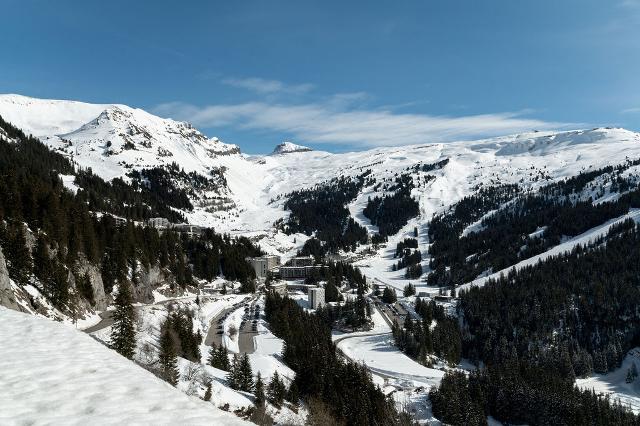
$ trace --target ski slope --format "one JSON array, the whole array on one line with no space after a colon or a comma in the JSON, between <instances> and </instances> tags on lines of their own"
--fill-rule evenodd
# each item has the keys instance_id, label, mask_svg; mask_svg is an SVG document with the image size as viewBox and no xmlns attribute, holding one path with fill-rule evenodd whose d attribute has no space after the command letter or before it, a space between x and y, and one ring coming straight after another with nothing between
<instances>
[{"instance_id":1,"label":"ski slope","mask_svg":"<svg viewBox=\"0 0 640 426\"><path fill-rule=\"evenodd\" d=\"M234 416L196 398L189 397L80 331L76 331L65 325L0 307L0 372L0 425L21 424L39 425L52 424L78 425L95 424L110 425L137 424L241 425L248 424Z\"/></svg>"}]
</instances>

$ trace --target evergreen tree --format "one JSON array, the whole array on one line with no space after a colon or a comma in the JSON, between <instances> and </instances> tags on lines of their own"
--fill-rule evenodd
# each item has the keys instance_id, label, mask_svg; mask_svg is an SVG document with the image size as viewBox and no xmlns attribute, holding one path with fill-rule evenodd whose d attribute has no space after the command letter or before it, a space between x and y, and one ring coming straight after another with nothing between
<instances>
[{"instance_id":1,"label":"evergreen tree","mask_svg":"<svg viewBox=\"0 0 640 426\"><path fill-rule=\"evenodd\" d=\"M240 293L254 293L256 289L255 282L252 278L241 283L240 289Z\"/></svg>"},{"instance_id":2,"label":"evergreen tree","mask_svg":"<svg viewBox=\"0 0 640 426\"><path fill-rule=\"evenodd\" d=\"M327 282L325 286L325 300L327 303L330 302L335 302L339 301L340 294L338 289L336 286L332 277L330 277Z\"/></svg>"},{"instance_id":3,"label":"evergreen tree","mask_svg":"<svg viewBox=\"0 0 640 426\"><path fill-rule=\"evenodd\" d=\"M220 346L216 347L215 343L212 343L211 350L210 348L208 363L213 367L222 370L226 371L230 371L230 368L228 354L228 350L221 344Z\"/></svg>"},{"instance_id":4,"label":"evergreen tree","mask_svg":"<svg viewBox=\"0 0 640 426\"><path fill-rule=\"evenodd\" d=\"M218 356L217 361L218 363L217 368L218 368L225 371L229 371L230 369L229 357L228 350L225 346L221 345L218 349Z\"/></svg>"},{"instance_id":5,"label":"evergreen tree","mask_svg":"<svg viewBox=\"0 0 640 426\"><path fill-rule=\"evenodd\" d=\"M397 298L395 290L388 287L384 289L382 297L382 301L385 303L393 303L397 301Z\"/></svg>"},{"instance_id":6,"label":"evergreen tree","mask_svg":"<svg viewBox=\"0 0 640 426\"><path fill-rule=\"evenodd\" d=\"M16 281L26 284L32 269L32 259L28 248L27 248L24 230L22 223L9 228L7 245L6 250L7 267L10 274Z\"/></svg>"},{"instance_id":7,"label":"evergreen tree","mask_svg":"<svg viewBox=\"0 0 640 426\"><path fill-rule=\"evenodd\" d=\"M270 403L279 408L281 407L285 397L286 393L286 388L284 384L280 378L277 370L273 375L271 379L267 388L267 397Z\"/></svg>"},{"instance_id":8,"label":"evergreen tree","mask_svg":"<svg viewBox=\"0 0 640 426\"><path fill-rule=\"evenodd\" d=\"M212 391L211 382L208 382L204 397L204 401L210 401L212 396Z\"/></svg>"},{"instance_id":9,"label":"evergreen tree","mask_svg":"<svg viewBox=\"0 0 640 426\"><path fill-rule=\"evenodd\" d=\"M135 326L135 312L132 303L132 297L128 285L123 282L119 287L118 293L114 301L115 309L112 314L113 322L111 337L111 346L122 355L132 360L134 354L136 345Z\"/></svg>"},{"instance_id":10,"label":"evergreen tree","mask_svg":"<svg viewBox=\"0 0 640 426\"><path fill-rule=\"evenodd\" d=\"M51 258L47 241L44 234L39 234L37 238L35 249L33 253L34 273L42 282L47 278L51 277L52 273Z\"/></svg>"},{"instance_id":11,"label":"evergreen tree","mask_svg":"<svg viewBox=\"0 0 640 426\"><path fill-rule=\"evenodd\" d=\"M209 351L208 364L211 366L217 368L217 349L214 341L213 343L212 341L211 346Z\"/></svg>"},{"instance_id":12,"label":"evergreen tree","mask_svg":"<svg viewBox=\"0 0 640 426\"><path fill-rule=\"evenodd\" d=\"M286 399L295 406L298 406L300 397L298 387L295 380L291 383L291 384L287 393L287 395Z\"/></svg>"},{"instance_id":13,"label":"evergreen tree","mask_svg":"<svg viewBox=\"0 0 640 426\"><path fill-rule=\"evenodd\" d=\"M626 383L633 383L638 376L638 371L635 362L632 362L632 366L628 369L626 379Z\"/></svg>"},{"instance_id":14,"label":"evergreen tree","mask_svg":"<svg viewBox=\"0 0 640 426\"><path fill-rule=\"evenodd\" d=\"M82 274L76 278L76 287L85 300L87 300L91 305L95 305L95 300L94 291L89 278L87 274Z\"/></svg>"},{"instance_id":15,"label":"evergreen tree","mask_svg":"<svg viewBox=\"0 0 640 426\"><path fill-rule=\"evenodd\" d=\"M244 391L249 392L254 388L252 369L247 352L242 357L239 363L239 388Z\"/></svg>"},{"instance_id":16,"label":"evergreen tree","mask_svg":"<svg viewBox=\"0 0 640 426\"><path fill-rule=\"evenodd\" d=\"M230 388L237 390L241 390L242 383L240 369L240 362L238 358L237 354L234 354L230 365L229 372L227 375L227 380Z\"/></svg>"},{"instance_id":17,"label":"evergreen tree","mask_svg":"<svg viewBox=\"0 0 640 426\"><path fill-rule=\"evenodd\" d=\"M264 406L266 398L264 388L264 384L261 378L260 372L258 372L254 388L255 403L256 407Z\"/></svg>"},{"instance_id":18,"label":"evergreen tree","mask_svg":"<svg viewBox=\"0 0 640 426\"><path fill-rule=\"evenodd\" d=\"M404 297L407 297L415 295L416 292L415 287L413 284L409 283L408 285L404 287L404 289L403 293Z\"/></svg>"},{"instance_id":19,"label":"evergreen tree","mask_svg":"<svg viewBox=\"0 0 640 426\"><path fill-rule=\"evenodd\" d=\"M179 371L177 365L177 358L174 339L169 325L167 320L163 326L163 328L160 340L160 349L159 360L161 377L166 381L174 386L177 385L179 377Z\"/></svg>"}]
</instances>

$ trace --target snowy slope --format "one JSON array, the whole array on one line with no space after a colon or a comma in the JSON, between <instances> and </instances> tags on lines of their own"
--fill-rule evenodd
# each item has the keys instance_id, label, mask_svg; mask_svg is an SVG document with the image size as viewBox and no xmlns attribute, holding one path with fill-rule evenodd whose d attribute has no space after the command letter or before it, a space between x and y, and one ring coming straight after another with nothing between
<instances>
[{"instance_id":1,"label":"snowy slope","mask_svg":"<svg viewBox=\"0 0 640 426\"><path fill-rule=\"evenodd\" d=\"M637 414L640 414L640 379L637 378L630 383L626 383L627 373L634 363L637 369L640 364L640 348L636 347L630 351L625 357L620 368L605 374L595 374L590 377L577 379L576 384L580 389L587 390L594 390L599 393L609 395L612 401L619 401L623 406L627 407Z\"/></svg>"},{"instance_id":2,"label":"snowy slope","mask_svg":"<svg viewBox=\"0 0 640 426\"><path fill-rule=\"evenodd\" d=\"M78 128L87 122L95 118L104 110L113 105L101 104L90 104L76 101L58 100L48 100L32 98L20 95L10 94L0 96L0 114L4 120L10 122L19 127L26 133L39 137L48 136L70 132Z\"/></svg>"},{"instance_id":3,"label":"snowy slope","mask_svg":"<svg viewBox=\"0 0 640 426\"><path fill-rule=\"evenodd\" d=\"M34 425L53 424L81 425L92 424L187 424L191 425L206 424L236 425L248 424L236 417L198 399L189 397L89 337L64 325L30 315L19 313L0 307L0 341L0 389L0 424L30 424Z\"/></svg>"}]
</instances>

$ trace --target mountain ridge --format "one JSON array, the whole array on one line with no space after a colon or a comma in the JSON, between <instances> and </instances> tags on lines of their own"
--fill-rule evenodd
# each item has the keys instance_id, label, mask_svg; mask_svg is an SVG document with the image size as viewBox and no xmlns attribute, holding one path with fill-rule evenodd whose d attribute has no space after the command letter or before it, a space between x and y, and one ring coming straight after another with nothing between
<instances>
[{"instance_id":1,"label":"mountain ridge","mask_svg":"<svg viewBox=\"0 0 640 426\"><path fill-rule=\"evenodd\" d=\"M274 223L289 216L283 204L289 192L313 186L340 176L357 176L369 169L379 182L409 173L415 181L422 179L427 174L413 169L446 159L451 159L445 168L428 173L436 178L427 184L421 183L410 192L420 205L420 219L424 221L481 187L505 183L517 183L526 187L535 187L547 182L576 174L591 167L622 163L627 158L640 158L640 134L622 129L604 128L558 132L532 132L478 140L379 148L338 154L301 149L296 145L284 145L286 155L244 155L237 146L206 136L189 124L158 117L143 110L116 104L89 104L73 101L42 100L16 95L0 95L0 115L24 130L39 136L49 148L67 155L79 166L87 168L107 180L119 177L128 180L129 171L158 167L167 168L175 163L187 172L194 172L206 177L223 176L217 187L196 194L194 211L184 213L189 222L236 234L260 235L266 248L279 253L295 251L308 237L290 237L274 236ZM365 187L348 207L357 222L375 232L375 227L361 214L368 197L385 195L384 187ZM61 129L67 132L41 134L53 129ZM54 112L43 118L43 112Z\"/></svg>"}]
</instances>

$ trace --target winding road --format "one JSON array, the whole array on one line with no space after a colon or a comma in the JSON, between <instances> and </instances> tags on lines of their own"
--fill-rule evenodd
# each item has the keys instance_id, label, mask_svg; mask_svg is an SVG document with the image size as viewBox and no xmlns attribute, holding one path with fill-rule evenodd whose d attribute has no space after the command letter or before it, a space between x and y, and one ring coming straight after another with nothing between
<instances>
[{"instance_id":1,"label":"winding road","mask_svg":"<svg viewBox=\"0 0 640 426\"><path fill-rule=\"evenodd\" d=\"M220 327L225 323L219 321L227 315L240 309L245 309L242 307L248 303L255 305L255 299L250 300L245 300L228 308L226 308L216 315L210 322L208 331L204 341L207 346L211 346L213 342L216 346L220 346L223 343L224 327ZM253 331L251 326L252 324L251 320L247 320L236 336L238 340L239 351L241 354L246 353L250 354L256 351L254 337L258 334L257 331Z\"/></svg>"}]
</instances>

